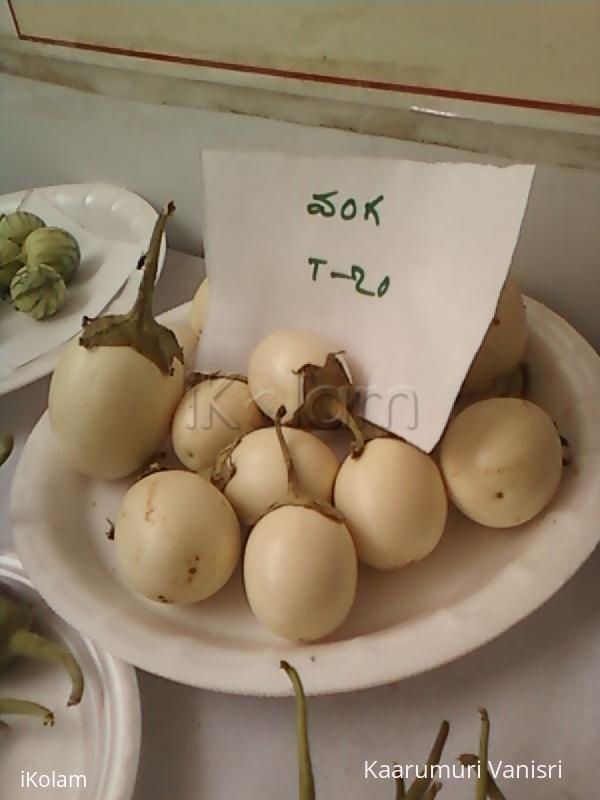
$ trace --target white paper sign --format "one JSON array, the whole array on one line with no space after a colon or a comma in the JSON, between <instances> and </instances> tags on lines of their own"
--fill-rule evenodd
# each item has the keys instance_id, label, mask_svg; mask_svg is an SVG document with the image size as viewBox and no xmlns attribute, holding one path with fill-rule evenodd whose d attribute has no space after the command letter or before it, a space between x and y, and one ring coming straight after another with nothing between
<instances>
[{"instance_id":1,"label":"white paper sign","mask_svg":"<svg viewBox=\"0 0 600 800\"><path fill-rule=\"evenodd\" d=\"M440 438L461 385L493 315L517 241L534 171L532 166L495 167L470 164L430 164L396 160L292 157L285 155L208 152L203 157L206 205L207 271L211 287L211 302L198 356L198 368L245 373L250 352L265 334L282 328L317 332L330 340L334 349L345 350L355 381L366 401L363 412L370 421L390 429L429 453Z\"/></svg>"},{"instance_id":2,"label":"white paper sign","mask_svg":"<svg viewBox=\"0 0 600 800\"><path fill-rule=\"evenodd\" d=\"M65 304L56 315L41 321L37 321L23 313L16 312L9 304L0 304L0 375L5 374L62 344L80 331L83 316L94 317L101 313L120 290L135 269L143 248L138 244L101 238L89 232L64 213L44 195L43 190L35 189L28 193L18 208L36 214L49 226L59 227L71 233L77 240L81 253L81 264L72 283L67 288Z\"/></svg>"}]
</instances>

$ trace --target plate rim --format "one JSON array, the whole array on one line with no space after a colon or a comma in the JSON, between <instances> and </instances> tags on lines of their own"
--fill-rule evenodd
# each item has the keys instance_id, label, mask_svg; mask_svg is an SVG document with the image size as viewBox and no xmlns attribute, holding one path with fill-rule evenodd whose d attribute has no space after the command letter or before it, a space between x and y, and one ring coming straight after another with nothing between
<instances>
[{"instance_id":1,"label":"plate rim","mask_svg":"<svg viewBox=\"0 0 600 800\"><path fill-rule=\"evenodd\" d=\"M61 349L67 342L40 355L29 362L16 368L0 379L0 397L11 393L30 384L51 373L55 366ZM45 190L64 191L75 187L79 190L88 186L88 191L92 188L104 187L116 190L122 195L132 196L152 212L156 217L157 213L151 204L143 197L125 187L107 182L100 181L63 184L57 184L40 187L33 187ZM127 280L102 313L108 313L115 304L132 294L131 301L138 281L134 272ZM0 195L0 206L5 202L20 202L31 189L27 189ZM163 269L166 256L167 244L166 234L163 234L159 256L157 276L157 281Z\"/></svg>"},{"instance_id":2,"label":"plate rim","mask_svg":"<svg viewBox=\"0 0 600 800\"><path fill-rule=\"evenodd\" d=\"M502 611L503 604L498 602L499 582L501 593L518 592L531 572L523 569L532 551L524 551L518 562L511 562L478 591L450 607L436 609L423 618L413 619L402 626L402 644L415 643L434 633L440 619L447 625L450 621L458 632L461 608L488 602L485 632L478 630L460 638L460 644L427 651L404 666L398 651L397 624L383 630L340 641L298 646L265 647L242 655L234 650L234 659L221 648L205 642L201 644L206 671L202 674L183 674L177 663L177 652L173 652L168 668L153 666L148 660L146 650L140 658L133 644L121 636L119 647L109 646L123 659L139 668L173 681L200 688L234 694L258 696L289 696L293 691L278 665L283 657L300 669L307 694L314 695L346 692L387 684L441 667L487 644L535 612L567 583L594 551L600 540L600 530L592 524L586 536L577 541L575 547L528 591L526 601L508 613ZM93 596L88 596L79 609L74 609L53 589L52 581L45 582L43 566L37 563L31 536L19 534L15 511L19 494L24 489L28 441L16 471L11 497L11 518L17 550L46 602L77 629L86 605L93 605ZM587 354L586 364L592 364L596 389L600 394L600 357L591 345L567 322L555 312L535 300L525 298L526 305L536 313L545 315ZM358 674L343 668L354 655L370 659L369 669ZM102 643L102 625L93 629L87 626L93 638ZM36 433L47 421L47 411L32 431L31 438L35 442ZM190 304L184 304L168 312L170 321L175 322L179 312ZM319 668L326 670L326 679L315 677ZM266 651L270 656L269 667L264 666ZM333 682L332 669L340 670Z\"/></svg>"},{"instance_id":3,"label":"plate rim","mask_svg":"<svg viewBox=\"0 0 600 800\"><path fill-rule=\"evenodd\" d=\"M109 797L113 800L131 800L137 779L141 754L141 733L142 717L140 692L136 672L133 666L115 657L65 620L62 615L58 615L64 623L73 629L74 634L83 642L93 659L104 690L107 694L109 701L102 704L102 719L104 724L110 718L109 731L105 726L96 735L104 740L110 737L111 749L103 748L102 776L98 791L104 790L107 784L111 795L102 794L97 797ZM16 554L8 550L0 553L0 572L2 576L25 586L34 592L42 603L50 608L53 613L58 614L37 590ZM114 769L114 758L116 752L119 768Z\"/></svg>"}]
</instances>

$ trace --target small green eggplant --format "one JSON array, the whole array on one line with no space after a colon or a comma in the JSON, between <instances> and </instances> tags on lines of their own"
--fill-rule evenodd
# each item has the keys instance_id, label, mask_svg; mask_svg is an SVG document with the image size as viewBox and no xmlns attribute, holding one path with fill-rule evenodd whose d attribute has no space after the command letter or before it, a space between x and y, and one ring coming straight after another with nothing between
<instances>
[{"instance_id":1,"label":"small green eggplant","mask_svg":"<svg viewBox=\"0 0 600 800\"><path fill-rule=\"evenodd\" d=\"M0 238L5 239L9 239L21 246L29 234L36 230L46 226L41 218L36 215L29 212L19 210L0 216Z\"/></svg>"},{"instance_id":2,"label":"small green eggplant","mask_svg":"<svg viewBox=\"0 0 600 800\"><path fill-rule=\"evenodd\" d=\"M9 293L10 284L15 274L23 265L20 255L21 253L20 247L14 242L8 239L0 239L0 297L7 297Z\"/></svg>"},{"instance_id":3,"label":"small green eggplant","mask_svg":"<svg viewBox=\"0 0 600 800\"><path fill-rule=\"evenodd\" d=\"M22 246L22 259L30 267L45 265L51 267L57 271L66 283L70 282L79 267L81 260L81 254L79 246L75 238L68 232L56 227L39 228L28 235Z\"/></svg>"},{"instance_id":4,"label":"small green eggplant","mask_svg":"<svg viewBox=\"0 0 600 800\"><path fill-rule=\"evenodd\" d=\"M55 314L62 306L65 300L65 283L62 277L53 267L43 264L35 264L21 267L16 273L10 284L10 294L14 305L17 310L28 314L36 320L42 320Z\"/></svg>"}]
</instances>

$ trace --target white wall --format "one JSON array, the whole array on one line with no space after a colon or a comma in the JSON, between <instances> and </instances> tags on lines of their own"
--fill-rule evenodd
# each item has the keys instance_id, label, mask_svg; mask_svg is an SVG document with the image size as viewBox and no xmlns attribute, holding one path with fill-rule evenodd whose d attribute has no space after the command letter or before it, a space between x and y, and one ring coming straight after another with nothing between
<instances>
[{"instance_id":1,"label":"white wall","mask_svg":"<svg viewBox=\"0 0 600 800\"><path fill-rule=\"evenodd\" d=\"M122 184L144 196L157 207L172 197L179 207L171 228L171 245L195 253L202 249L201 215L202 187L199 156L202 148L218 148L286 150L306 154L352 154L405 157L434 160L484 160L461 151L319 128L312 128L239 115L153 105L113 99L0 74L0 194L35 185L100 180ZM569 318L596 346L600 348L600 223L600 174L562 168L539 167L515 258L515 271L526 290Z\"/></svg>"}]
</instances>

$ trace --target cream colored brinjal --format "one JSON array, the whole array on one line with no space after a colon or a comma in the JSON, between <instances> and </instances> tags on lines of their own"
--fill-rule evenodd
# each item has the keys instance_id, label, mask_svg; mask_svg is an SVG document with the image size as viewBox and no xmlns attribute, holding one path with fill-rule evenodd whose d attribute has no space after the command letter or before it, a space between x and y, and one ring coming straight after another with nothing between
<instances>
[{"instance_id":1,"label":"cream colored brinjal","mask_svg":"<svg viewBox=\"0 0 600 800\"><path fill-rule=\"evenodd\" d=\"M152 305L161 239L168 216L175 210L170 203L158 217L145 260L143 277L137 299L131 312L125 315L108 315L87 322L80 337L67 345L60 358L51 381L48 404L51 426L63 457L76 470L98 479L118 479L133 473L144 465L158 449L168 434L171 418L184 389L183 353L173 332L157 323L153 316Z\"/></svg>"},{"instance_id":2,"label":"cream colored brinjal","mask_svg":"<svg viewBox=\"0 0 600 800\"><path fill-rule=\"evenodd\" d=\"M279 422L282 413L276 417L276 428L289 481L287 497L268 511L254 526L247 542L244 558L244 582L249 603L254 614L264 626L280 637L301 641L314 641L329 635L343 623L350 611L355 599L357 579L357 559L354 544L340 513L328 503L309 496L299 487L292 458Z\"/></svg>"},{"instance_id":3,"label":"cream colored brinjal","mask_svg":"<svg viewBox=\"0 0 600 800\"><path fill-rule=\"evenodd\" d=\"M285 501L288 493L288 475L281 453L281 448L276 430L272 427L255 431L244 436L224 457L213 471L212 481L221 489L232 504L242 524L249 526L255 522L272 506ZM307 431L286 427L281 430L289 448L299 486L310 496L326 502L332 502L333 485L339 466L338 461L332 450L322 441Z\"/></svg>"},{"instance_id":4,"label":"cream colored brinjal","mask_svg":"<svg viewBox=\"0 0 600 800\"><path fill-rule=\"evenodd\" d=\"M447 515L447 496L439 470L431 457L404 441L386 437L369 440L359 458L347 457L341 466L335 483L334 498L335 505L343 514L355 544L360 560L374 567L383 569L396 568L424 558L436 547L443 533Z\"/></svg>"},{"instance_id":5,"label":"cream colored brinjal","mask_svg":"<svg viewBox=\"0 0 600 800\"><path fill-rule=\"evenodd\" d=\"M513 278L509 276L501 292L493 319L465 379L461 392L465 395L480 394L492 390L497 382L515 371L524 358L528 335L526 313L520 289Z\"/></svg>"},{"instance_id":6,"label":"cream colored brinjal","mask_svg":"<svg viewBox=\"0 0 600 800\"><path fill-rule=\"evenodd\" d=\"M352 450L356 455L361 451L364 443L361 431L350 410L355 394L349 367L341 349L333 347L319 335L298 331L277 331L268 335L259 343L251 354L248 366L248 382L253 399L264 413L273 421L283 408L282 423L298 425L303 427L330 428L343 423L350 429L354 438Z\"/></svg>"},{"instance_id":7,"label":"cream colored brinjal","mask_svg":"<svg viewBox=\"0 0 600 800\"><path fill-rule=\"evenodd\" d=\"M465 409L450 423L441 443L440 464L452 501L468 517L481 525L498 528L512 527L529 521L548 504L558 489L562 473L563 449L560 436L547 413L529 401L517 398L494 398L478 402Z\"/></svg>"},{"instance_id":8,"label":"cream colored brinjal","mask_svg":"<svg viewBox=\"0 0 600 800\"><path fill-rule=\"evenodd\" d=\"M163 603L188 604L206 599L225 585L231 576L239 559L241 547L239 522L228 501L209 481L196 474L180 470L168 470L147 476L132 486L123 499L115 525L114 536L117 558L122 574L133 589L152 600Z\"/></svg>"},{"instance_id":9,"label":"cream colored brinjal","mask_svg":"<svg viewBox=\"0 0 600 800\"><path fill-rule=\"evenodd\" d=\"M197 375L198 383L187 391L177 407L172 424L172 441L174 450L178 458L187 468L200 473L209 472L214 467L220 452L244 435L264 425L266 420L252 399L245 379L241 376L223 376L217 375Z\"/></svg>"}]
</instances>

